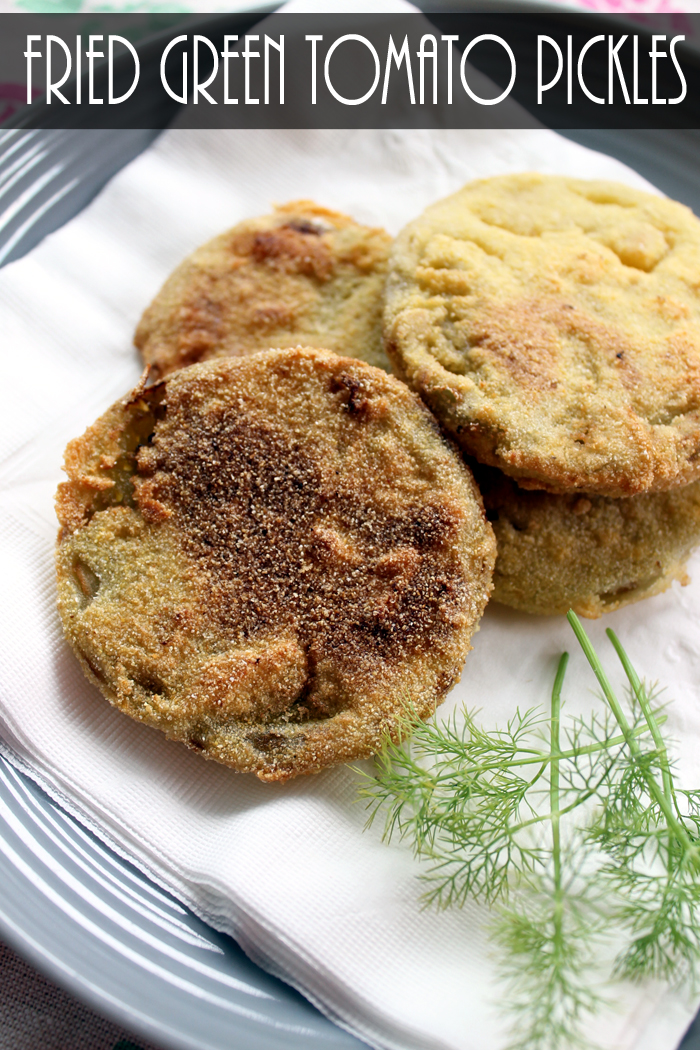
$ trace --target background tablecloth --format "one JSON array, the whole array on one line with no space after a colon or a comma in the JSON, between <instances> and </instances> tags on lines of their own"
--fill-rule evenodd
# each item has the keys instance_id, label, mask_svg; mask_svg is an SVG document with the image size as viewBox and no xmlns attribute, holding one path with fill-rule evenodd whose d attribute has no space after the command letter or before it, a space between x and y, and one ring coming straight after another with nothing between
<instances>
[{"instance_id":1,"label":"background tablecloth","mask_svg":"<svg viewBox=\"0 0 700 1050\"><path fill-rule=\"evenodd\" d=\"M0 942L0 1050L159 1050L99 1016L39 974L7 946Z\"/></svg>"}]
</instances>

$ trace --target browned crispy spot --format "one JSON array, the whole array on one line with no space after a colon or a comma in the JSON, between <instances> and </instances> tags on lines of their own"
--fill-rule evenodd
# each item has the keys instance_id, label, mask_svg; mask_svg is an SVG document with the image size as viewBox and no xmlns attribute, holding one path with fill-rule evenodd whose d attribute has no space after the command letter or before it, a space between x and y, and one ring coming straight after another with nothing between
<instances>
[{"instance_id":1,"label":"browned crispy spot","mask_svg":"<svg viewBox=\"0 0 700 1050\"><path fill-rule=\"evenodd\" d=\"M199 292L180 308L178 319L178 352L180 365L184 367L197 362L218 344L223 335L222 306L203 292Z\"/></svg>"},{"instance_id":2,"label":"browned crispy spot","mask_svg":"<svg viewBox=\"0 0 700 1050\"><path fill-rule=\"evenodd\" d=\"M314 641L320 662L326 651L348 661L359 659L369 646L387 658L400 659L404 653L448 627L441 610L454 602L461 585L455 568L437 571L441 548L452 541L462 519L458 507L419 504L397 517L352 490L328 488L311 456L271 422L255 426L230 411L214 410L199 418L190 417L156 442L161 468L153 481L139 485L138 500L149 484L175 513L184 546L198 561L208 580L210 615L248 640L263 636L273 625L289 624L305 647Z\"/></svg>"},{"instance_id":3,"label":"browned crispy spot","mask_svg":"<svg viewBox=\"0 0 700 1050\"><path fill-rule=\"evenodd\" d=\"M303 234L315 236L321 236L324 229L308 220L298 219L285 224L286 229L287 228Z\"/></svg>"},{"instance_id":4,"label":"browned crispy spot","mask_svg":"<svg viewBox=\"0 0 700 1050\"><path fill-rule=\"evenodd\" d=\"M254 235L251 250L252 257L259 263L265 262L287 272L304 274L322 281L329 279L333 271L333 259L328 246L318 235L317 230L312 234L290 226L282 226L271 230L261 231Z\"/></svg>"},{"instance_id":5,"label":"browned crispy spot","mask_svg":"<svg viewBox=\"0 0 700 1050\"><path fill-rule=\"evenodd\" d=\"M287 304L272 302L267 302L252 309L248 327L261 331L269 330L284 327L293 327L295 320L295 311L293 307Z\"/></svg>"},{"instance_id":6,"label":"browned crispy spot","mask_svg":"<svg viewBox=\"0 0 700 1050\"><path fill-rule=\"evenodd\" d=\"M553 389L557 386L559 347L557 318L549 305L535 300L506 303L491 302L483 313L477 311L467 326L471 360L476 364L493 364L506 370L515 382L522 386L542 390Z\"/></svg>"},{"instance_id":7,"label":"browned crispy spot","mask_svg":"<svg viewBox=\"0 0 700 1050\"><path fill-rule=\"evenodd\" d=\"M362 383L359 379L346 373L341 373L332 377L330 383L330 390L335 393L341 393L344 406L351 415L361 416L366 412L369 405Z\"/></svg>"}]
</instances>

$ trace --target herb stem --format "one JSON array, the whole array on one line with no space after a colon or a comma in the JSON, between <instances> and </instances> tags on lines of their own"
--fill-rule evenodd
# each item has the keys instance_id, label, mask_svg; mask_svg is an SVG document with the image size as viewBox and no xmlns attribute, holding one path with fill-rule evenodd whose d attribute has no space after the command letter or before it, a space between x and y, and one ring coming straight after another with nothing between
<instances>
[{"instance_id":1,"label":"herb stem","mask_svg":"<svg viewBox=\"0 0 700 1050\"><path fill-rule=\"evenodd\" d=\"M532 826L550 821L551 813L539 815L524 820L508 829L508 835L513 836L525 829ZM578 808L590 798L595 796L598 785L589 789L576 798L572 803L565 807L558 810L559 817L564 816Z\"/></svg>"},{"instance_id":2,"label":"herb stem","mask_svg":"<svg viewBox=\"0 0 700 1050\"><path fill-rule=\"evenodd\" d=\"M686 830L677 818L668 799L644 764L642 753L636 738L614 693L600 661L576 614L571 609L567 614L567 618L602 688L604 695L610 706L624 736L630 752L635 760L651 794L665 817L669 828L686 849L693 851L693 845Z\"/></svg>"},{"instance_id":3,"label":"herb stem","mask_svg":"<svg viewBox=\"0 0 700 1050\"><path fill-rule=\"evenodd\" d=\"M552 758L550 770L550 814L552 833L555 896L558 905L560 902L562 881L561 874L560 813L560 762L559 758L560 738L561 693L569 657L565 651L560 659L552 692L550 726L550 747Z\"/></svg>"},{"instance_id":4,"label":"herb stem","mask_svg":"<svg viewBox=\"0 0 700 1050\"><path fill-rule=\"evenodd\" d=\"M605 631L621 662L631 686L637 699L659 754L664 792L670 805L672 801L673 791L672 780L669 767L667 750L645 690L625 650L613 630L609 628Z\"/></svg>"},{"instance_id":5,"label":"herb stem","mask_svg":"<svg viewBox=\"0 0 700 1050\"><path fill-rule=\"evenodd\" d=\"M522 749L519 753L531 756L526 758L517 758L514 751L509 761L513 767L518 767L535 764L545 766L555 757L559 760L575 759L583 755L588 755L608 751L612 748L627 743L627 736L621 734L614 737L592 744L569 749L559 752L557 756L534 749ZM470 767L470 772L475 776L493 770L501 769L503 765L503 758L496 762L476 764ZM451 771L430 778L430 783L435 785L445 782L451 782L455 774ZM636 736L642 735L647 731L642 727L630 728L631 735Z\"/></svg>"}]
</instances>

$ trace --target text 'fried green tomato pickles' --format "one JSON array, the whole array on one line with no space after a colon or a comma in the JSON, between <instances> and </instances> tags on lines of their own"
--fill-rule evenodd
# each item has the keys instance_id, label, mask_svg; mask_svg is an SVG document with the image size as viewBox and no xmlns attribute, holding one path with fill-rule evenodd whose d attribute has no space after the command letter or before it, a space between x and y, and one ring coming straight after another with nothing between
<instances>
[{"instance_id":1,"label":"text 'fried green tomato pickles'","mask_svg":"<svg viewBox=\"0 0 700 1050\"><path fill-rule=\"evenodd\" d=\"M648 493L621 499L576 493L565 496L524 490L499 470L476 464L473 469L496 537L498 552L494 576L493 600L531 614L563 615L571 608L590 619L666 590L676 580L687 584L686 563L692 550L700 543L700 481L660 493Z\"/></svg>"},{"instance_id":2,"label":"text 'fried green tomato pickles'","mask_svg":"<svg viewBox=\"0 0 700 1050\"><path fill-rule=\"evenodd\" d=\"M474 182L429 208L398 235L392 252L385 318L387 348L392 361L468 453L514 477L523 486L557 493L575 490L616 497L669 488L700 479L700 221L681 204L619 184L522 173Z\"/></svg>"},{"instance_id":3,"label":"text 'fried green tomato pickles'","mask_svg":"<svg viewBox=\"0 0 700 1050\"><path fill-rule=\"evenodd\" d=\"M64 629L88 677L121 710L221 762L273 782L371 754L388 729L394 734L408 704L426 718L457 680L491 588L495 545L473 477L417 397L400 381L371 366L321 350L299 348L193 365L115 405L66 450L68 477L57 496L59 607Z\"/></svg>"},{"instance_id":4,"label":"text 'fried green tomato pickles'","mask_svg":"<svg viewBox=\"0 0 700 1050\"><path fill-rule=\"evenodd\" d=\"M272 215L246 220L198 248L176 268L145 312L136 330L135 343L154 377L162 377L177 368L221 356L243 356L269 348L282 348L303 345L325 348L391 371L382 343L383 295L391 238L383 229L361 225L348 217L304 200L277 207Z\"/></svg>"}]
</instances>

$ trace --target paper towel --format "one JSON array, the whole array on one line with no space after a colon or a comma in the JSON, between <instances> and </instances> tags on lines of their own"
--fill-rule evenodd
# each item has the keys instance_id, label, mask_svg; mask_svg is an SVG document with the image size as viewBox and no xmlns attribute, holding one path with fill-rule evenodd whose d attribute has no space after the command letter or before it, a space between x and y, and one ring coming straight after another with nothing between
<instances>
[{"instance_id":1,"label":"paper towel","mask_svg":"<svg viewBox=\"0 0 700 1050\"><path fill-rule=\"evenodd\" d=\"M358 775L345 766L276 787L208 762L112 709L84 677L62 637L55 606L52 556L56 526L52 503L65 444L135 382L141 369L130 339L140 314L174 264L203 240L242 219L268 211L272 203L306 196L394 232L431 202L472 178L528 169L622 180L644 188L644 180L616 162L545 131L172 131L119 174L82 214L0 275L0 302L4 347L0 421L0 596L0 738L39 780L214 926L233 934L256 960L299 988L333 1018L374 1046L399 1050L497 1050L505 1044L507 1017L480 906L442 912L421 909L420 863L403 844L382 844L378 828L364 832L365 811L357 801ZM595 684L563 618L532 618L492 605L483 620L461 682L441 710L440 717L463 703L482 709L485 722L503 722L515 708L547 702L557 656L564 647L573 651L566 696L571 711L591 706ZM700 737L700 562L690 565L695 581L589 625L610 669L616 665L603 634L606 625L618 631L640 672L669 686L669 732L677 741L680 773L693 776ZM589 1035L610 1050L672 1050L693 1016L693 1002L654 983L614 989L619 1004L590 1024Z\"/></svg>"}]
</instances>

